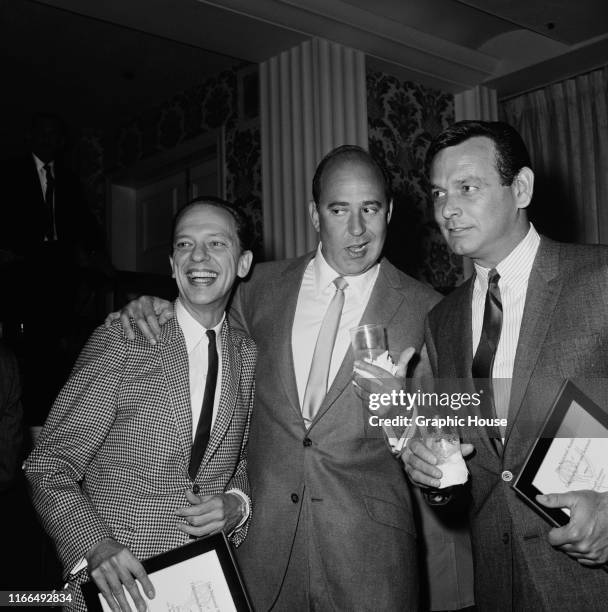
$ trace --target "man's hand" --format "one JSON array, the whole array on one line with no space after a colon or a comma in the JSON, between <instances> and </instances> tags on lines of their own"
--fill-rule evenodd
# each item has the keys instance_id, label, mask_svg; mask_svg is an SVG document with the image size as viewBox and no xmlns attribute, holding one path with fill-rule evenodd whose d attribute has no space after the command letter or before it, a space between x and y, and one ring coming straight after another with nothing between
<instances>
[{"instance_id":1,"label":"man's hand","mask_svg":"<svg viewBox=\"0 0 608 612\"><path fill-rule=\"evenodd\" d=\"M548 535L548 540L551 545L558 548L575 559L580 563L588 566L608 563L608 493L600 493L589 490L582 490L560 494L538 495L536 501L549 508L570 508L570 521L564 526L552 529Z\"/></svg>"},{"instance_id":2,"label":"man's hand","mask_svg":"<svg viewBox=\"0 0 608 612\"><path fill-rule=\"evenodd\" d=\"M408 364L415 352L414 347L410 347L402 352L397 363L397 368L394 375L380 367L358 359L354 364L353 383L357 395L363 399L368 407L369 405L369 398L371 393L387 394L404 389L405 385L405 376ZM378 410L374 410L374 414L384 418L393 406L389 405L387 406L379 406Z\"/></svg>"},{"instance_id":3,"label":"man's hand","mask_svg":"<svg viewBox=\"0 0 608 612\"><path fill-rule=\"evenodd\" d=\"M408 443L401 455L405 470L411 482L416 485L422 488L428 487L437 488L440 486L440 480L443 475L442 471L436 467L438 459L432 451L426 447L422 440L418 439L412 439ZM473 444L463 443L460 448L463 457L466 457L472 453L474 449Z\"/></svg>"},{"instance_id":4,"label":"man's hand","mask_svg":"<svg viewBox=\"0 0 608 612\"><path fill-rule=\"evenodd\" d=\"M178 528L189 535L199 537L222 531L229 534L243 518L243 504L241 498L233 493L225 493L218 495L211 495L197 496L190 490L186 490L186 498L190 505L176 510L175 514L184 519L185 523L178 523Z\"/></svg>"},{"instance_id":5,"label":"man's hand","mask_svg":"<svg viewBox=\"0 0 608 612\"><path fill-rule=\"evenodd\" d=\"M128 591L139 612L145 611L147 606L139 590L136 580L141 584L147 597L151 600L155 595L154 588L139 560L133 556L129 549L111 538L106 538L93 547L86 556L90 576L94 581L103 595L113 612L129 612L131 609L127 601L124 588Z\"/></svg>"},{"instance_id":6,"label":"man's hand","mask_svg":"<svg viewBox=\"0 0 608 612\"><path fill-rule=\"evenodd\" d=\"M161 333L161 326L171 319L174 315L172 302L160 298L148 296L140 296L123 307L120 312L113 312L108 315L105 320L105 326L109 327L114 320L120 319L121 325L128 339L133 340L135 336L128 317L133 317L137 326L145 337L149 340L152 345L155 345Z\"/></svg>"}]
</instances>

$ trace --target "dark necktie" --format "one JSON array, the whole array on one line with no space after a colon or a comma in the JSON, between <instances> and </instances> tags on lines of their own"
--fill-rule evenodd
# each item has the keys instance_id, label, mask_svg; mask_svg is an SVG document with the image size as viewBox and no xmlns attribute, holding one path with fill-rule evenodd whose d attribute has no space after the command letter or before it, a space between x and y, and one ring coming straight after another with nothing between
<instances>
[{"instance_id":1,"label":"dark necktie","mask_svg":"<svg viewBox=\"0 0 608 612\"><path fill-rule=\"evenodd\" d=\"M45 212L46 216L45 223L45 236L48 241L52 241L55 239L54 202L55 181L50 164L46 164L43 166L46 176L46 188L44 200L45 200Z\"/></svg>"},{"instance_id":2,"label":"dark necktie","mask_svg":"<svg viewBox=\"0 0 608 612\"><path fill-rule=\"evenodd\" d=\"M487 399L481 404L488 413L483 416L495 416L492 385L492 371L495 356L501 333L502 321L502 305L500 292L498 284L500 276L494 267L488 274L488 287L486 295L482 330L480 340L473 360L472 369L473 378L477 379L478 390L483 389Z\"/></svg>"},{"instance_id":3,"label":"dark necktie","mask_svg":"<svg viewBox=\"0 0 608 612\"><path fill-rule=\"evenodd\" d=\"M194 480L208 444L211 428L214 400L217 380L218 368L218 355L216 345L216 337L214 329L206 332L209 340L208 347L208 367L204 394L201 411L192 447L188 471L191 479Z\"/></svg>"}]
</instances>

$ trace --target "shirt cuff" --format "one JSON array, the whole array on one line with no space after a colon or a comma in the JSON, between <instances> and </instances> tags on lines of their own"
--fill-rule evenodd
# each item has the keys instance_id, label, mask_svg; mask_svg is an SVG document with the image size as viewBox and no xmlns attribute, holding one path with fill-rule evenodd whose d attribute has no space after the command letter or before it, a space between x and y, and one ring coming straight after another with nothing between
<instances>
[{"instance_id":1,"label":"shirt cuff","mask_svg":"<svg viewBox=\"0 0 608 612\"><path fill-rule=\"evenodd\" d=\"M69 574L70 578L74 577L77 574L83 570L87 568L87 562L85 558L84 557L79 560L79 561L72 569Z\"/></svg>"},{"instance_id":2,"label":"shirt cuff","mask_svg":"<svg viewBox=\"0 0 608 612\"><path fill-rule=\"evenodd\" d=\"M225 492L230 493L237 495L241 500L244 505L244 509L243 516L239 522L236 526L232 531L230 535L231 535L243 526L249 518L251 510L251 503L249 497L242 491L238 489L234 488Z\"/></svg>"}]
</instances>

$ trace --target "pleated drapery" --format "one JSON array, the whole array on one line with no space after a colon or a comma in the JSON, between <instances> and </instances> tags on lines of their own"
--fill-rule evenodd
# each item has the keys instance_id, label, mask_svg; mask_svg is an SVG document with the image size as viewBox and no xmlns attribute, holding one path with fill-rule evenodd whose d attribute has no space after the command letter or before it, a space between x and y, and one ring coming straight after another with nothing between
<instances>
[{"instance_id":1,"label":"pleated drapery","mask_svg":"<svg viewBox=\"0 0 608 612\"><path fill-rule=\"evenodd\" d=\"M265 259L279 259L298 256L314 248L319 240L309 220L308 203L312 197L311 186L315 168L324 155L334 147L344 144L355 144L368 148L365 55L361 52L319 39L312 39L264 62L260 65L262 177Z\"/></svg>"},{"instance_id":2,"label":"pleated drapery","mask_svg":"<svg viewBox=\"0 0 608 612\"><path fill-rule=\"evenodd\" d=\"M579 242L608 244L608 66L504 101L501 105L506 119L518 129L529 148L535 172L543 181L543 185L551 200L545 204L545 217L557 214L559 207L563 205L564 221L568 226L567 238Z\"/></svg>"}]
</instances>

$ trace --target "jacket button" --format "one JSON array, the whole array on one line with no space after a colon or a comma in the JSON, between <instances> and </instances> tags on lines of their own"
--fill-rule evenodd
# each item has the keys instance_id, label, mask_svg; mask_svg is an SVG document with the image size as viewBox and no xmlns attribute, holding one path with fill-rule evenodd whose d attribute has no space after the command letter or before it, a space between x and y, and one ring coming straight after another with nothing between
<instances>
[{"instance_id":1,"label":"jacket button","mask_svg":"<svg viewBox=\"0 0 608 612\"><path fill-rule=\"evenodd\" d=\"M305 447L309 447L312 445L312 441L310 438L306 437L303 441L303 446Z\"/></svg>"},{"instance_id":2,"label":"jacket button","mask_svg":"<svg viewBox=\"0 0 608 612\"><path fill-rule=\"evenodd\" d=\"M299 497L296 493L292 493L291 495L291 499L293 503L298 503L299 499Z\"/></svg>"},{"instance_id":3,"label":"jacket button","mask_svg":"<svg viewBox=\"0 0 608 612\"><path fill-rule=\"evenodd\" d=\"M513 475L511 471L506 470L502 472L501 476L504 482L511 482L513 478Z\"/></svg>"},{"instance_id":4,"label":"jacket button","mask_svg":"<svg viewBox=\"0 0 608 612\"><path fill-rule=\"evenodd\" d=\"M195 494L199 494L200 490L200 486L198 484L194 484L192 488L193 493Z\"/></svg>"},{"instance_id":5,"label":"jacket button","mask_svg":"<svg viewBox=\"0 0 608 612\"><path fill-rule=\"evenodd\" d=\"M502 539L501 537L503 543L506 544L508 543L510 538L509 533L505 532L504 534L503 532Z\"/></svg>"}]
</instances>

